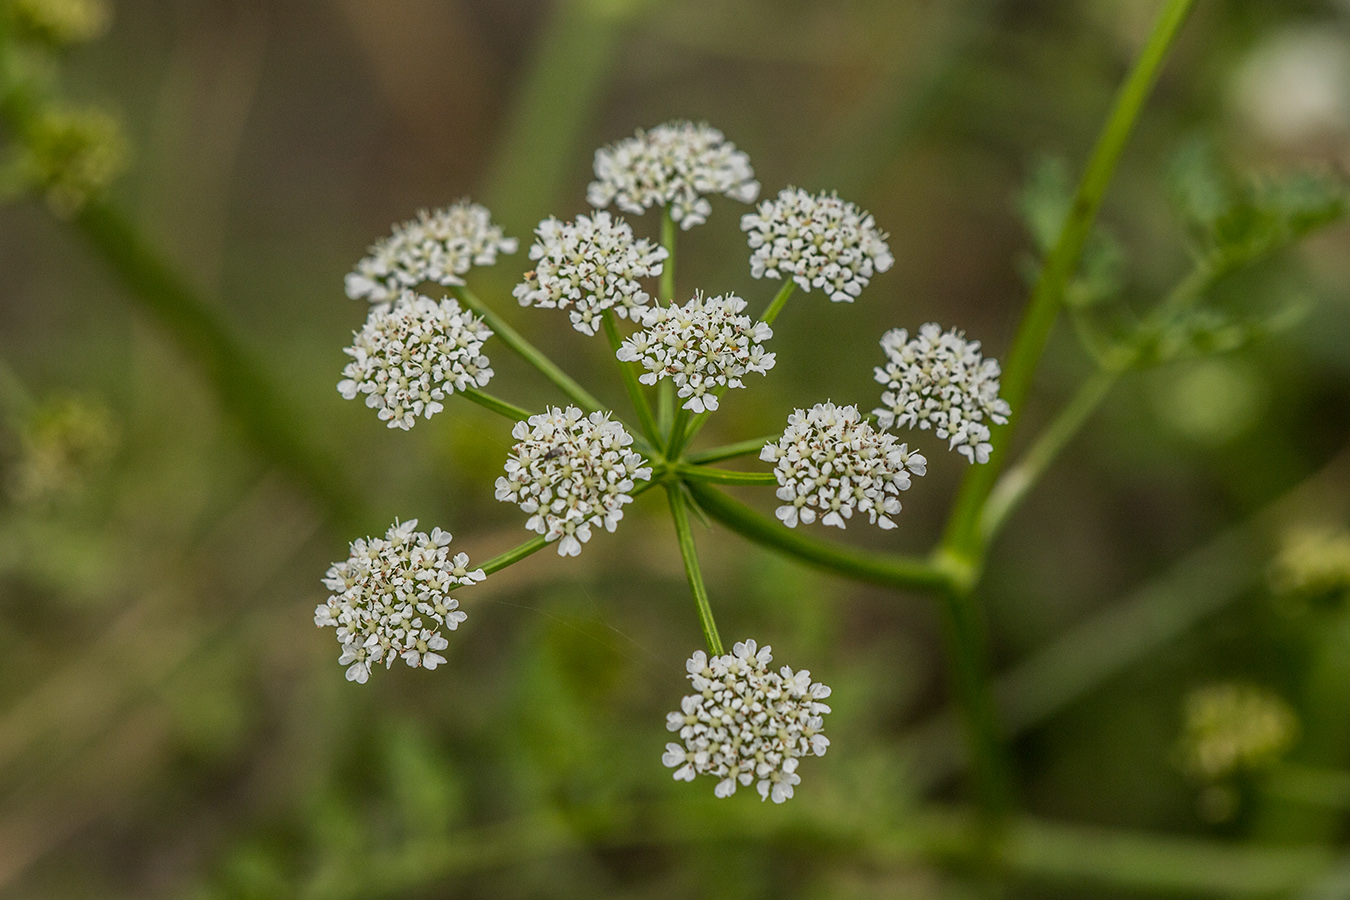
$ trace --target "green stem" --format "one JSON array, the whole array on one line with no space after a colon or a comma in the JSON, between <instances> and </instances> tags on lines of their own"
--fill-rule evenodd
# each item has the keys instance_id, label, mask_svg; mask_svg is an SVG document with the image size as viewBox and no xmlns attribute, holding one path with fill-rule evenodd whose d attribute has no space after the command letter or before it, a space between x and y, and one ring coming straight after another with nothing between
<instances>
[{"instance_id":1,"label":"green stem","mask_svg":"<svg viewBox=\"0 0 1350 900\"><path fill-rule=\"evenodd\" d=\"M676 227L668 207L663 207L661 215L661 244L668 254L663 264L660 285L660 300L663 306L669 306L674 301L675 289L675 268L677 237ZM675 412L675 392L673 384L669 379L659 379L657 386L657 416L660 434L670 436Z\"/></svg>"},{"instance_id":2,"label":"green stem","mask_svg":"<svg viewBox=\"0 0 1350 900\"><path fill-rule=\"evenodd\" d=\"M1101 403L1120 378L1120 372L1110 370L1098 370L1084 382L1068 404L1045 430L1020 461L1006 470L991 492L983 508L979 522L979 537L982 545L987 545L1005 522L1008 516L1037 482L1067 444Z\"/></svg>"},{"instance_id":3,"label":"green stem","mask_svg":"<svg viewBox=\"0 0 1350 900\"><path fill-rule=\"evenodd\" d=\"M989 845L986 849L992 854L995 850L994 843L1011 808L1011 793L1004 755L1004 742L999 724L986 645L985 631L978 607L970 593L958 585L942 592L941 605L944 643L952 691L961 715L966 745L969 754L975 789L985 828L983 836Z\"/></svg>"},{"instance_id":4,"label":"green stem","mask_svg":"<svg viewBox=\"0 0 1350 900\"><path fill-rule=\"evenodd\" d=\"M773 473L742 472L688 464L676 464L675 469L678 476L685 479L707 483L741 485L774 486L778 484L777 476Z\"/></svg>"},{"instance_id":5,"label":"green stem","mask_svg":"<svg viewBox=\"0 0 1350 900\"><path fill-rule=\"evenodd\" d=\"M722 461L750 454L759 454L765 444L778 440L778 434L730 444L691 454L686 457L687 462L698 465Z\"/></svg>"},{"instance_id":6,"label":"green stem","mask_svg":"<svg viewBox=\"0 0 1350 900\"><path fill-rule=\"evenodd\" d=\"M616 357L615 362L619 367L632 404L636 412L641 430L648 441L655 447L659 447L661 443L658 429L651 408L638 377L636 364L623 362ZM612 350L617 354L622 342L612 309L606 309L603 314L603 326Z\"/></svg>"},{"instance_id":7,"label":"green stem","mask_svg":"<svg viewBox=\"0 0 1350 900\"><path fill-rule=\"evenodd\" d=\"M895 588L931 591L944 588L950 583L948 574L927 560L896 554L865 550L809 537L759 513L713 488L697 482L687 482L687 488L699 507L711 517L751 541L809 564L859 580Z\"/></svg>"},{"instance_id":8,"label":"green stem","mask_svg":"<svg viewBox=\"0 0 1350 900\"><path fill-rule=\"evenodd\" d=\"M466 287L457 286L452 289L456 297L468 308L481 317L498 338L557 387L582 409L588 412L594 412L605 408L601 403L501 318Z\"/></svg>"},{"instance_id":9,"label":"green stem","mask_svg":"<svg viewBox=\"0 0 1350 900\"><path fill-rule=\"evenodd\" d=\"M688 439L688 427L690 416L689 410L681 405L675 412L670 432L670 440L665 453L667 460L673 461L677 459L684 448ZM669 384L669 379L662 379L662 384Z\"/></svg>"},{"instance_id":10,"label":"green stem","mask_svg":"<svg viewBox=\"0 0 1350 900\"><path fill-rule=\"evenodd\" d=\"M533 414L529 411L475 388L469 387L460 392L466 399L514 421L527 421Z\"/></svg>"},{"instance_id":11,"label":"green stem","mask_svg":"<svg viewBox=\"0 0 1350 900\"><path fill-rule=\"evenodd\" d=\"M795 282L789 278L783 284L760 319L763 323L771 325L775 320L784 307L787 301L794 291L796 286Z\"/></svg>"},{"instance_id":12,"label":"green stem","mask_svg":"<svg viewBox=\"0 0 1350 900\"><path fill-rule=\"evenodd\" d=\"M713 616L697 557L695 545L681 486L677 483L667 483L666 488L687 578L697 606L700 623L710 654L721 657L725 652Z\"/></svg>"},{"instance_id":13,"label":"green stem","mask_svg":"<svg viewBox=\"0 0 1350 900\"><path fill-rule=\"evenodd\" d=\"M945 549L977 567L982 553L978 525L982 508L1001 469L1004 456L1028 396L1036 370L1107 189L1125 145L1172 44L1195 0L1167 0L1139 59L1117 95L1114 106L1093 151L1054 249L1048 254L1009 355L1002 382L1002 395L1013 409L1007 425L992 428L990 462L970 468L962 485L943 540Z\"/></svg>"},{"instance_id":14,"label":"green stem","mask_svg":"<svg viewBox=\"0 0 1350 900\"><path fill-rule=\"evenodd\" d=\"M540 535L512 549L490 559L481 566L485 574L489 575L502 570L544 548L548 542L544 536Z\"/></svg>"}]
</instances>

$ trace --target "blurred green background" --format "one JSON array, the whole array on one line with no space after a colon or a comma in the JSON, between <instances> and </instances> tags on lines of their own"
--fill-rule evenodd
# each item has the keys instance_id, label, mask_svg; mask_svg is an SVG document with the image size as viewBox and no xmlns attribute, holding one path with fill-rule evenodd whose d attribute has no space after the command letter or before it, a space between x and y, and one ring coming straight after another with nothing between
<instances>
[{"instance_id":1,"label":"blurred green background","mask_svg":"<svg viewBox=\"0 0 1350 900\"><path fill-rule=\"evenodd\" d=\"M333 389L365 307L342 296L342 277L391 223L466 195L486 204L523 249L469 283L580 380L621 409L625 399L600 345L510 299L536 221L583 212L593 149L674 117L710 121L749 154L767 197L786 185L838 192L873 213L898 261L849 307L799 292L775 326L776 369L727 402L698 440L705 446L779 431L789 410L827 400L874 406L880 334L934 320L1006 353L1025 301L1033 244L1015 200L1045 159L1061 159L1074 179L1160 4L1147 0L913 2L790 0L290 0L119 0L107 36L63 58L63 93L111 109L126 122L132 164L111 197L273 372L303 434L337 458L350 509L340 520L245 440L187 352L129 295L76 230L35 199L0 208L0 897L964 897L981 878L949 844L966 795L932 603L807 570L713 527L699 542L723 636L755 638L833 687L829 755L805 761L796 799L778 808L746 792L715 803L711 783L677 784L660 764L666 714L684 693L683 662L701 640L665 507L653 491L573 561L545 551L459 595L469 615L435 673L398 666L361 686L344 682L332 633L311 624L323 572L352 539L414 516L481 561L525 539L519 511L492 499L510 428L463 402L404 434ZM1008 897L1150 897L1143 884L1096 877L1052 823L1218 842L1238 855L1193 859L1197 894L1262 892L1239 863L1272 852L1333 897L1350 804L1350 634L1339 604L1270 584L1268 568L1288 527L1350 528L1350 230L1338 225L1223 285L1234 304L1298 303L1298 320L1235 352L1173 362L1127 377L998 540L980 596L1001 681L1019 811L1045 827L1006 879ZM1148 308L1188 270L1187 235L1168 199L1171 160L1198 140L1246 176L1350 167L1350 3L1339 0L1200 1L1126 151L1101 218L1124 252L1122 308ZM1212 682L1252 683L1284 699L1299 720L1283 779L1246 771L1213 784L1187 770L1182 740L1187 696ZM759 309L777 286L750 279L735 202L717 199L708 223L680 236L678 293L737 291ZM908 494L897 531L848 530L845 540L923 553L935 542L966 462L921 432L930 472ZM1069 326L1054 335L1018 447L1065 402L1090 365ZM499 346L493 391L533 409L557 398ZM771 511L768 490L734 492Z\"/></svg>"}]
</instances>

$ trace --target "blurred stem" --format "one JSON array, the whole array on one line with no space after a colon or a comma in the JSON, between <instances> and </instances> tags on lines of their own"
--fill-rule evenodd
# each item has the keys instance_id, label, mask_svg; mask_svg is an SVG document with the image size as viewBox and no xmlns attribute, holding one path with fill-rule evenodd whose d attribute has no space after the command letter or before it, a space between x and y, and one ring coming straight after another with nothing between
<instances>
[{"instance_id":1,"label":"blurred stem","mask_svg":"<svg viewBox=\"0 0 1350 900\"><path fill-rule=\"evenodd\" d=\"M510 233L527 233L548 211L558 207L563 186L570 183L584 149L587 134L623 47L623 32L630 22L646 10L646 3L603 0L570 0L550 5L549 18L539 30L539 42L514 97L497 151L489 157L495 161L485 192L496 220Z\"/></svg>"},{"instance_id":2,"label":"blurred stem","mask_svg":"<svg viewBox=\"0 0 1350 900\"><path fill-rule=\"evenodd\" d=\"M460 392L465 398L483 407L515 421L527 421L532 413L471 386Z\"/></svg>"},{"instance_id":3,"label":"blurred stem","mask_svg":"<svg viewBox=\"0 0 1350 900\"><path fill-rule=\"evenodd\" d=\"M716 462L751 454L758 454L767 443L777 440L780 435L771 435L714 448L696 453L690 454L685 458L688 463L699 465Z\"/></svg>"},{"instance_id":4,"label":"blurred stem","mask_svg":"<svg viewBox=\"0 0 1350 900\"><path fill-rule=\"evenodd\" d=\"M1012 406L1008 424L992 428L990 462L970 468L964 480L944 536L943 551L978 571L984 550L978 526L982 508L993 487L1030 391L1034 375L1098 212L1126 142L1173 43L1195 0L1167 0L1135 65L1118 94L1086 168L1054 249L1047 255L1009 355L1002 384L1002 395Z\"/></svg>"},{"instance_id":5,"label":"blurred stem","mask_svg":"<svg viewBox=\"0 0 1350 900\"><path fill-rule=\"evenodd\" d=\"M725 652L713 616L697 557L695 545L681 485L677 482L665 484L687 578L697 606L700 623L710 654L721 657Z\"/></svg>"},{"instance_id":6,"label":"blurred stem","mask_svg":"<svg viewBox=\"0 0 1350 900\"><path fill-rule=\"evenodd\" d=\"M603 409L603 405L494 312L466 287L454 286L453 291L461 302L484 320L498 338L544 376L582 409L590 413Z\"/></svg>"},{"instance_id":7,"label":"blurred stem","mask_svg":"<svg viewBox=\"0 0 1350 900\"><path fill-rule=\"evenodd\" d=\"M667 252L667 257L664 262L660 282L660 297L662 305L669 306L674 301L677 230L668 206L663 206L661 214L661 244ZM657 385L657 418L660 434L674 436L671 430L675 413L675 393L673 383L668 379L659 379Z\"/></svg>"},{"instance_id":8,"label":"blurred stem","mask_svg":"<svg viewBox=\"0 0 1350 900\"><path fill-rule=\"evenodd\" d=\"M1065 446L1078 432L1121 377L1118 371L1098 369L1082 384L1072 399L1040 436L1020 461L1007 469L992 490L982 510L979 522L980 542L987 546L1010 514L1039 480Z\"/></svg>"},{"instance_id":9,"label":"blurred stem","mask_svg":"<svg viewBox=\"0 0 1350 900\"><path fill-rule=\"evenodd\" d=\"M749 540L803 562L859 580L901 589L931 590L942 589L949 583L947 574L926 560L898 554L866 550L809 537L766 517L709 485L689 481L686 486L697 505L712 518Z\"/></svg>"},{"instance_id":10,"label":"blurred stem","mask_svg":"<svg viewBox=\"0 0 1350 900\"><path fill-rule=\"evenodd\" d=\"M481 566L486 575L490 575L526 558L544 547L548 542L544 536L540 535L508 551L490 559Z\"/></svg>"},{"instance_id":11,"label":"blurred stem","mask_svg":"<svg viewBox=\"0 0 1350 900\"><path fill-rule=\"evenodd\" d=\"M869 821L866 804L804 806L790 816L765 816L757 804L729 803L708 798L644 804L609 803L598 807L572 807L403 842L399 846L348 856L332 850L309 882L296 893L305 900L339 900L424 893L427 887L467 873L509 867L566 854L595 854L595 848L744 847L794 847L804 854L843 859L879 872L909 872L926 864L960 871L972 862L972 830L979 827L963 809L937 806L907 811L900 823ZM1324 847L1262 847L1200 838L1077 825L1022 816L1010 823L999 861L1022 888L1019 895L1040 896L1045 885L1061 886L1080 895L1084 886L1129 896L1158 895L1241 897L1285 896L1332 871L1334 852Z\"/></svg>"},{"instance_id":12,"label":"blurred stem","mask_svg":"<svg viewBox=\"0 0 1350 900\"><path fill-rule=\"evenodd\" d=\"M1350 719L1343 712L1350 707L1350 608L1324 610L1309 622L1303 656L1306 667L1303 677L1302 694L1297 705L1302 727L1301 737L1288 758L1290 771L1317 769L1340 769L1350 765ZM1279 843L1320 843L1334 841L1344 826L1343 810L1334 802L1314 807L1286 795L1270 794L1264 798L1252 827L1256 838Z\"/></svg>"},{"instance_id":13,"label":"blurred stem","mask_svg":"<svg viewBox=\"0 0 1350 900\"><path fill-rule=\"evenodd\" d=\"M361 518L359 496L337 462L313 442L301 416L280 394L275 380L212 308L182 278L143 241L137 230L112 207L100 201L89 201L73 219L74 226L110 268L119 276L131 294L203 373L228 416L235 420L258 449L300 480L329 511L338 524L345 528Z\"/></svg>"},{"instance_id":14,"label":"blurred stem","mask_svg":"<svg viewBox=\"0 0 1350 900\"><path fill-rule=\"evenodd\" d=\"M355 527L364 507L354 486L346 477L340 463L312 440L298 409L283 397L274 378L218 313L144 239L137 229L112 206L97 198L87 200L69 221L94 251L120 279L140 308L151 316L202 373L226 415L236 423L254 448L298 480L341 527ZM7 34L0 27L0 114L19 140L27 138L44 101L14 75Z\"/></svg>"},{"instance_id":15,"label":"blurred stem","mask_svg":"<svg viewBox=\"0 0 1350 900\"><path fill-rule=\"evenodd\" d=\"M1291 521L1305 517L1310 507L1343 517L1348 514L1346 485L1350 478L1350 448L1349 444L1320 471L1250 517L1207 541L1172 564L1166 571L1131 590L1018 662L996 679L995 692L1007 734L1022 734L1087 698L1110 679L1130 670L1239 598L1246 597L1262 579L1272 535ZM913 775L920 786L930 788L958 772L965 763L956 712L948 708L914 729L904 742L913 761Z\"/></svg>"},{"instance_id":16,"label":"blurred stem","mask_svg":"<svg viewBox=\"0 0 1350 900\"><path fill-rule=\"evenodd\" d=\"M670 440L665 453L667 460L673 461L678 459L688 439L688 426L690 418L689 410L682 405L675 412L670 431ZM661 379L662 384L671 385L670 379Z\"/></svg>"},{"instance_id":17,"label":"blurred stem","mask_svg":"<svg viewBox=\"0 0 1350 900\"><path fill-rule=\"evenodd\" d=\"M1005 744L998 719L984 625L979 608L970 592L957 582L942 592L940 606L942 616L944 645L950 684L961 718L982 824L980 835L984 848L984 862L991 869L1004 825L1011 810L1011 791L1005 756Z\"/></svg>"},{"instance_id":18,"label":"blurred stem","mask_svg":"<svg viewBox=\"0 0 1350 900\"><path fill-rule=\"evenodd\" d=\"M679 477L694 481L719 484L774 486L778 484L777 476L773 473L741 472L683 463L675 465L675 471Z\"/></svg>"},{"instance_id":19,"label":"blurred stem","mask_svg":"<svg viewBox=\"0 0 1350 900\"><path fill-rule=\"evenodd\" d=\"M639 424L646 439L655 447L661 446L660 434L649 403L640 383L637 372L637 364L621 361L615 356L615 362L619 367L632 404L638 417ZM622 344L622 339L618 331L612 308L603 311L603 326L612 350L616 355Z\"/></svg>"},{"instance_id":20,"label":"blurred stem","mask_svg":"<svg viewBox=\"0 0 1350 900\"><path fill-rule=\"evenodd\" d=\"M789 278L783 284L760 319L764 324L772 325L794 291L796 286L795 282Z\"/></svg>"},{"instance_id":21,"label":"blurred stem","mask_svg":"<svg viewBox=\"0 0 1350 900\"><path fill-rule=\"evenodd\" d=\"M668 306L674 301L677 234L677 228L670 211L669 206L663 206L661 214L661 245L667 251L667 256L664 261L660 281L660 297L662 305Z\"/></svg>"}]
</instances>

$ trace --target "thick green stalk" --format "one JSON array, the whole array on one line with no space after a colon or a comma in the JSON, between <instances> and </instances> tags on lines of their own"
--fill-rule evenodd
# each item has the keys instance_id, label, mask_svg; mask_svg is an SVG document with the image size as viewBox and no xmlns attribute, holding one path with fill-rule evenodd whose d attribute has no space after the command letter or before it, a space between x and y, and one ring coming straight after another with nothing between
<instances>
[{"instance_id":1,"label":"thick green stalk","mask_svg":"<svg viewBox=\"0 0 1350 900\"><path fill-rule=\"evenodd\" d=\"M475 403L514 421L525 421L533 414L529 411L475 388L469 387L460 392L466 399Z\"/></svg>"},{"instance_id":2,"label":"thick green stalk","mask_svg":"<svg viewBox=\"0 0 1350 900\"><path fill-rule=\"evenodd\" d=\"M666 487L673 519L688 581L697 606L699 620L709 652L715 656L723 656L725 652L713 616L697 557L696 550L681 485L677 483L667 483Z\"/></svg>"},{"instance_id":3,"label":"thick green stalk","mask_svg":"<svg viewBox=\"0 0 1350 900\"><path fill-rule=\"evenodd\" d=\"M790 277L783 284L760 319L763 323L771 325L785 306L787 301L795 290L796 284Z\"/></svg>"},{"instance_id":4,"label":"thick green stalk","mask_svg":"<svg viewBox=\"0 0 1350 900\"><path fill-rule=\"evenodd\" d=\"M602 404L501 318L466 287L456 286L453 290L457 298L468 308L481 317L498 338L557 387L581 408L588 412L594 412L606 408Z\"/></svg>"},{"instance_id":5,"label":"thick green stalk","mask_svg":"<svg viewBox=\"0 0 1350 900\"><path fill-rule=\"evenodd\" d=\"M650 405L639 381L635 364L615 359L620 369L624 383L638 418L640 427L647 440L656 448L661 445L660 434ZM606 309L603 314L603 327L612 349L616 354L622 345L622 338L619 334L612 309Z\"/></svg>"},{"instance_id":6,"label":"thick green stalk","mask_svg":"<svg viewBox=\"0 0 1350 900\"><path fill-rule=\"evenodd\" d=\"M687 480L718 484L766 486L774 486L778 484L777 476L771 472L742 472L715 468L708 466L681 464L674 465L678 476Z\"/></svg>"},{"instance_id":7,"label":"thick green stalk","mask_svg":"<svg viewBox=\"0 0 1350 900\"><path fill-rule=\"evenodd\" d=\"M750 454L759 454L765 444L777 440L780 435L772 435L713 448L688 455L685 459L688 463L699 465L722 461Z\"/></svg>"},{"instance_id":8,"label":"thick green stalk","mask_svg":"<svg viewBox=\"0 0 1350 900\"><path fill-rule=\"evenodd\" d=\"M1055 247L1046 258L1005 367L1001 393L1013 409L1006 425L992 428L990 462L972 467L963 483L944 536L945 549L978 569L980 550L978 525L982 508L1001 469L1002 462L1028 396L1036 370L1107 189L1125 145L1174 40L1195 0L1167 0L1141 55L1119 93L1089 161Z\"/></svg>"},{"instance_id":9,"label":"thick green stalk","mask_svg":"<svg viewBox=\"0 0 1350 900\"><path fill-rule=\"evenodd\" d=\"M706 484L687 482L687 488L699 507L711 517L749 540L806 563L859 580L895 588L931 591L945 588L948 584L947 574L925 560L897 554L865 550L809 537L759 513Z\"/></svg>"},{"instance_id":10,"label":"thick green stalk","mask_svg":"<svg viewBox=\"0 0 1350 900\"><path fill-rule=\"evenodd\" d=\"M990 842L989 853L994 853L994 843L1010 810L1012 798L1005 756L1005 746L992 687L992 673L988 659L987 642L980 610L971 593L958 585L943 591L941 604L944 644L951 690L960 713L976 794L985 828L983 838Z\"/></svg>"}]
</instances>

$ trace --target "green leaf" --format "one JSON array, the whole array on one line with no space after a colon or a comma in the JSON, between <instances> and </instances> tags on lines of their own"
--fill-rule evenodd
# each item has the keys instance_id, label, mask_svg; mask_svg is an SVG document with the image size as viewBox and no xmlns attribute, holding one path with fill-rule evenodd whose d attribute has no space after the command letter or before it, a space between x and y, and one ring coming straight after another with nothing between
<instances>
[{"instance_id":1,"label":"green leaf","mask_svg":"<svg viewBox=\"0 0 1350 900\"><path fill-rule=\"evenodd\" d=\"M1020 269L1029 284L1034 284L1040 273L1042 257L1051 252L1073 204L1073 184L1063 159L1044 156L1034 163L1027 184L1017 197L1016 208L1030 234L1036 254L1020 261ZM1122 272L1125 255L1117 240L1099 226L1090 235L1084 247L1078 274L1066 288L1065 301L1068 306L1081 308L1102 303L1118 296L1123 288Z\"/></svg>"}]
</instances>

